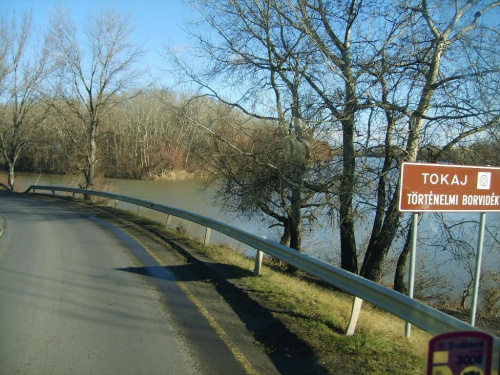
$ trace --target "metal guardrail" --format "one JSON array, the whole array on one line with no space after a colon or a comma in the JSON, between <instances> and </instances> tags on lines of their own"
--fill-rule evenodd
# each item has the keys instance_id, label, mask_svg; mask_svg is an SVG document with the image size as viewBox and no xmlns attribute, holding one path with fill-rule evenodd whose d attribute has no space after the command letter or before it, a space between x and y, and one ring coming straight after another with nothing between
<instances>
[{"instance_id":1,"label":"metal guardrail","mask_svg":"<svg viewBox=\"0 0 500 375\"><path fill-rule=\"evenodd\" d=\"M181 218L212 229L294 266L348 293L371 303L391 313L433 335L456 331L481 331L464 322L388 288L332 265L298 252L290 248L270 240L258 236L224 223L195 213L145 200L99 191L54 186L32 185L25 192L40 190L51 191L54 196L56 191L97 196L122 201ZM494 369L498 372L500 365L500 338L494 336Z\"/></svg>"}]
</instances>

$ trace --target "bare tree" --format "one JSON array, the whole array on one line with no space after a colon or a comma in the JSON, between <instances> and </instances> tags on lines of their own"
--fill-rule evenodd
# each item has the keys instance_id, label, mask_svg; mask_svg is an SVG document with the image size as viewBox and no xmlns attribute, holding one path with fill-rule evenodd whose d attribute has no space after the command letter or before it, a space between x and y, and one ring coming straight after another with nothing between
<instances>
[{"instance_id":1,"label":"bare tree","mask_svg":"<svg viewBox=\"0 0 500 375\"><path fill-rule=\"evenodd\" d=\"M454 59L467 59L485 54L484 45L479 47L474 35L479 17L492 9L489 5L482 9L475 2L455 3L455 12L446 12L438 3L430 7L425 1L414 5L351 1L341 2L301 0L287 2L289 8L294 9L294 17L289 21L307 33L316 46L323 66L317 65L304 71L305 78L342 127L343 163L342 183L338 193L342 267L357 273L357 255L359 251L355 237L356 210L372 207L375 215L361 270L361 275L374 280L381 280L383 262L392 244L400 222L400 215L397 210L397 172L401 161L417 159L420 147L440 135L440 148L446 150L462 140L498 124L498 112L491 111L492 106L471 106L472 99L470 94L473 85L481 84L477 78L486 75L495 76L499 71L488 56L486 64L476 64L469 71L456 69L450 62ZM368 155L370 149L383 150L381 162L359 163L357 155ZM460 48L450 48L455 42ZM467 123L464 119L476 119ZM452 129L451 123L459 125ZM488 49L493 47L488 41Z\"/></svg>"},{"instance_id":2,"label":"bare tree","mask_svg":"<svg viewBox=\"0 0 500 375\"><path fill-rule=\"evenodd\" d=\"M53 66L47 40L42 37L38 38L33 25L31 13L25 13L19 17L14 13L11 21L0 19L0 96L1 100L0 109L0 151L9 169L8 184L10 188L14 188L16 164L25 148L34 141L33 132L47 119L47 109L43 102L43 90L49 76L53 70Z\"/></svg>"},{"instance_id":3,"label":"bare tree","mask_svg":"<svg viewBox=\"0 0 500 375\"><path fill-rule=\"evenodd\" d=\"M454 12L439 3L431 5L424 1L414 4L382 4L368 1L360 2L355 0L337 3L322 0L310 1L287 1L288 8L294 9L294 18L290 19L297 28L306 32L317 47L323 66L315 65L303 72L305 78L342 127L343 163L342 183L338 192L342 267L357 272L356 259L358 251L355 235L356 211L363 207L372 207L375 215L361 270L362 275L373 280L381 280L383 262L393 243L399 224L397 178L400 161L416 161L422 145L435 142L445 151L465 139L498 125L498 108L493 105L495 99L484 100L485 93L498 92L498 65L492 57L498 35L487 16L498 4L482 5L478 2L454 2ZM366 155L372 147L382 149L384 157L378 162L359 163L357 155ZM462 61L463 65L456 66L454 61Z\"/></svg>"},{"instance_id":4,"label":"bare tree","mask_svg":"<svg viewBox=\"0 0 500 375\"><path fill-rule=\"evenodd\" d=\"M68 134L84 156L79 168L85 178L85 188L94 188L98 155L98 142L101 123L110 110L118 104L135 96L138 92L134 89L141 72L136 65L143 52L130 41L133 30L129 16L123 16L113 9L102 10L99 14L89 14L83 30L79 31L69 15L58 8L52 22L52 38L54 50L57 54L60 70L60 81L58 89L58 104L60 112L63 116L62 105L71 111L78 123L67 123ZM76 134L82 134L85 143L81 143Z\"/></svg>"},{"instance_id":5,"label":"bare tree","mask_svg":"<svg viewBox=\"0 0 500 375\"><path fill-rule=\"evenodd\" d=\"M205 114L210 120L200 118L196 121L212 124L197 138L195 157L202 160L209 170L208 181L214 189L215 200L225 209L249 216L263 214L272 220L271 226L279 226L283 228L280 242L297 250L301 251L301 224L315 222L315 209L321 205L315 194L302 188L299 194L294 192L295 186L290 186L296 175L296 164L290 156L290 148L286 147L287 137L283 136L280 126L274 122L252 119L228 106L219 104L218 109ZM309 156L306 165L312 164L314 160L319 160L324 150L321 145L313 140L310 144ZM294 204L298 204L299 214L293 212ZM295 218L300 218L300 222L297 226L291 221Z\"/></svg>"},{"instance_id":6,"label":"bare tree","mask_svg":"<svg viewBox=\"0 0 500 375\"><path fill-rule=\"evenodd\" d=\"M181 69L209 95L219 102L238 109L256 120L258 125L251 131L235 124L231 127L221 124L214 128L206 124L198 124L212 139L210 147L203 150L215 174L224 183L218 195L224 198L225 205L239 211L252 212L256 209L273 218L284 228L282 242L289 244L291 248L301 251L302 243L302 222L311 218L310 210L319 204L310 201L316 195L308 186L313 175L308 168L316 164L310 147L318 135L315 122L307 121L321 115L321 110L310 104L308 93L302 89L303 83L301 60L307 61L309 48L303 32L289 24L288 20L279 13L274 2L230 1L204 1L196 3L204 22L209 24L215 35L211 38L193 28L193 34L200 48L206 55L205 71L200 75L190 70L188 65L176 60ZM232 100L213 87L210 83L218 81L232 82L228 85L238 100ZM230 136L236 128L241 136L236 140ZM267 124L268 130L262 129L261 124ZM265 143L258 146L257 142ZM302 216L307 211L307 217Z\"/></svg>"},{"instance_id":7,"label":"bare tree","mask_svg":"<svg viewBox=\"0 0 500 375\"><path fill-rule=\"evenodd\" d=\"M396 183L390 184L390 169L398 171L399 161L416 161L423 145L436 143L444 150L498 125L499 115L498 107L492 107L491 100L484 101L484 93L498 92L499 66L491 54L498 46L498 30L491 26L491 13L500 3L483 4L478 1L455 1L450 4L422 1L410 6L403 5L399 8L402 14L406 14L405 20L396 29L398 37L390 39L391 45L385 43L373 65L377 69L369 72L378 78L377 89L369 91L386 118L387 129L386 134L385 148L384 166L380 172L377 192L378 202L374 224L361 271L362 276L379 281L382 274L382 263L392 244L401 216L397 211L398 192ZM402 124L408 133L396 132Z\"/></svg>"},{"instance_id":8,"label":"bare tree","mask_svg":"<svg viewBox=\"0 0 500 375\"><path fill-rule=\"evenodd\" d=\"M402 161L414 161L423 155L419 152L426 144L437 148L434 158L469 140L476 140L487 130L498 126L499 115L498 98L499 66L497 61L499 36L497 23L498 2L464 1L404 1L393 3L351 0L341 1L322 0L212 1L195 2L213 34L201 32L197 34L200 49L207 58L205 75L198 75L188 68L184 70L202 89L253 116L291 124L308 124L318 120L323 129L329 128L332 149L339 133L342 147L340 176L324 176L331 170L323 169L319 181L291 180L293 186L299 181L305 189L325 194L339 212L339 224L341 243L341 267L376 281L381 279L384 260L392 246L401 222L401 214L397 211L399 166ZM372 222L365 247L359 249L356 230L362 214ZM306 145L292 125L294 144ZM375 161L365 159L375 150L378 157ZM232 89L231 96L240 95L235 99L227 99L228 86ZM364 254L362 266L358 268L358 254ZM313 116L305 108L314 108ZM273 97L275 102L261 100Z\"/></svg>"}]
</instances>

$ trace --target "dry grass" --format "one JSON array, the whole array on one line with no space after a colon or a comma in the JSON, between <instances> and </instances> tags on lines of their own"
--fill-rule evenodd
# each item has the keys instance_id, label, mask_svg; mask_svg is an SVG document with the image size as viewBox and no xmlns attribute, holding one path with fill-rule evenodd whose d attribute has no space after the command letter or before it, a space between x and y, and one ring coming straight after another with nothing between
<instances>
[{"instance_id":1,"label":"dry grass","mask_svg":"<svg viewBox=\"0 0 500 375\"><path fill-rule=\"evenodd\" d=\"M343 374L420 374L425 372L428 343L431 336L413 326L411 339L405 338L405 323L400 319L365 302L354 337L346 337L344 333L350 318L353 297L342 292L315 282L311 282L310 278L302 276L293 276L277 271L271 267L264 266L260 277L248 276L237 280L238 286L248 291L265 306L274 312L274 316L279 319L313 349L322 364L334 373L341 369ZM206 247L189 240L189 246L218 263L236 265L246 270L253 271L254 261L237 251L222 247L212 246Z\"/></svg>"}]
</instances>

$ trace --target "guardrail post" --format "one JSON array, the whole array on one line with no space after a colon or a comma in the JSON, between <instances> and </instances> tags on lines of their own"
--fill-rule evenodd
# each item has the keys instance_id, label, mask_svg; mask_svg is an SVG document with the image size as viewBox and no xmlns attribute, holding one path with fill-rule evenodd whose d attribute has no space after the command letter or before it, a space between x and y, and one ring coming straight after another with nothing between
<instances>
[{"instance_id":1,"label":"guardrail post","mask_svg":"<svg viewBox=\"0 0 500 375\"><path fill-rule=\"evenodd\" d=\"M263 253L261 250L257 250L255 258L255 260L254 275L259 276L261 275L262 263L263 257Z\"/></svg>"},{"instance_id":2,"label":"guardrail post","mask_svg":"<svg viewBox=\"0 0 500 375\"><path fill-rule=\"evenodd\" d=\"M354 335L355 330L359 317L360 314L363 301L361 298L355 297L354 296L353 306L352 304L351 318L348 327L346 331L346 336L350 336Z\"/></svg>"},{"instance_id":3,"label":"guardrail post","mask_svg":"<svg viewBox=\"0 0 500 375\"><path fill-rule=\"evenodd\" d=\"M56 190L52 189L52 195L55 196L56 194L55 195L55 191Z\"/></svg>"},{"instance_id":4,"label":"guardrail post","mask_svg":"<svg viewBox=\"0 0 500 375\"><path fill-rule=\"evenodd\" d=\"M166 224L165 224L167 228L169 225L170 225L172 217L172 215L168 214L167 215Z\"/></svg>"},{"instance_id":5,"label":"guardrail post","mask_svg":"<svg viewBox=\"0 0 500 375\"><path fill-rule=\"evenodd\" d=\"M140 217L140 207L138 204L137 209L137 217Z\"/></svg>"},{"instance_id":6,"label":"guardrail post","mask_svg":"<svg viewBox=\"0 0 500 375\"><path fill-rule=\"evenodd\" d=\"M210 243L211 229L212 228L206 227L205 237L204 241L204 245L206 246Z\"/></svg>"}]
</instances>

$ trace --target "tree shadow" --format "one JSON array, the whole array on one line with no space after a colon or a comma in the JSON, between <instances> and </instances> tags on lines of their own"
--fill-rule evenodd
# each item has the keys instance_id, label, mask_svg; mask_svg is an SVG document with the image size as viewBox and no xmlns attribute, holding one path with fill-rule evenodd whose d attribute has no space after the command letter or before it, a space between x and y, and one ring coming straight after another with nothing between
<instances>
[{"instance_id":1,"label":"tree shadow","mask_svg":"<svg viewBox=\"0 0 500 375\"><path fill-rule=\"evenodd\" d=\"M191 281L211 281L215 276L211 273L207 272L203 275L195 264L190 263L183 265L161 267L163 266L135 267L116 268L116 270L134 273L136 274L153 277L160 279L166 280L186 282ZM228 279L237 279L253 275L253 273L236 266L217 263L218 264L212 264L218 267L224 267L229 275ZM192 273L196 270L196 274Z\"/></svg>"},{"instance_id":2,"label":"tree shadow","mask_svg":"<svg viewBox=\"0 0 500 375\"><path fill-rule=\"evenodd\" d=\"M228 303L257 341L265 347L269 357L280 373L293 374L329 374L329 370L320 364L316 355L311 347L290 330L278 319L273 315L277 313L302 318L309 318L292 312L282 311L273 311L264 307L244 291L233 284L229 280L252 276L252 272L233 265L214 263L207 265L201 262L194 262L183 265L163 267L158 266L150 267L135 267L117 268L117 270L139 274L164 280L185 282L190 281L207 281L212 283L219 294ZM336 331L335 327L330 327Z\"/></svg>"}]
</instances>

